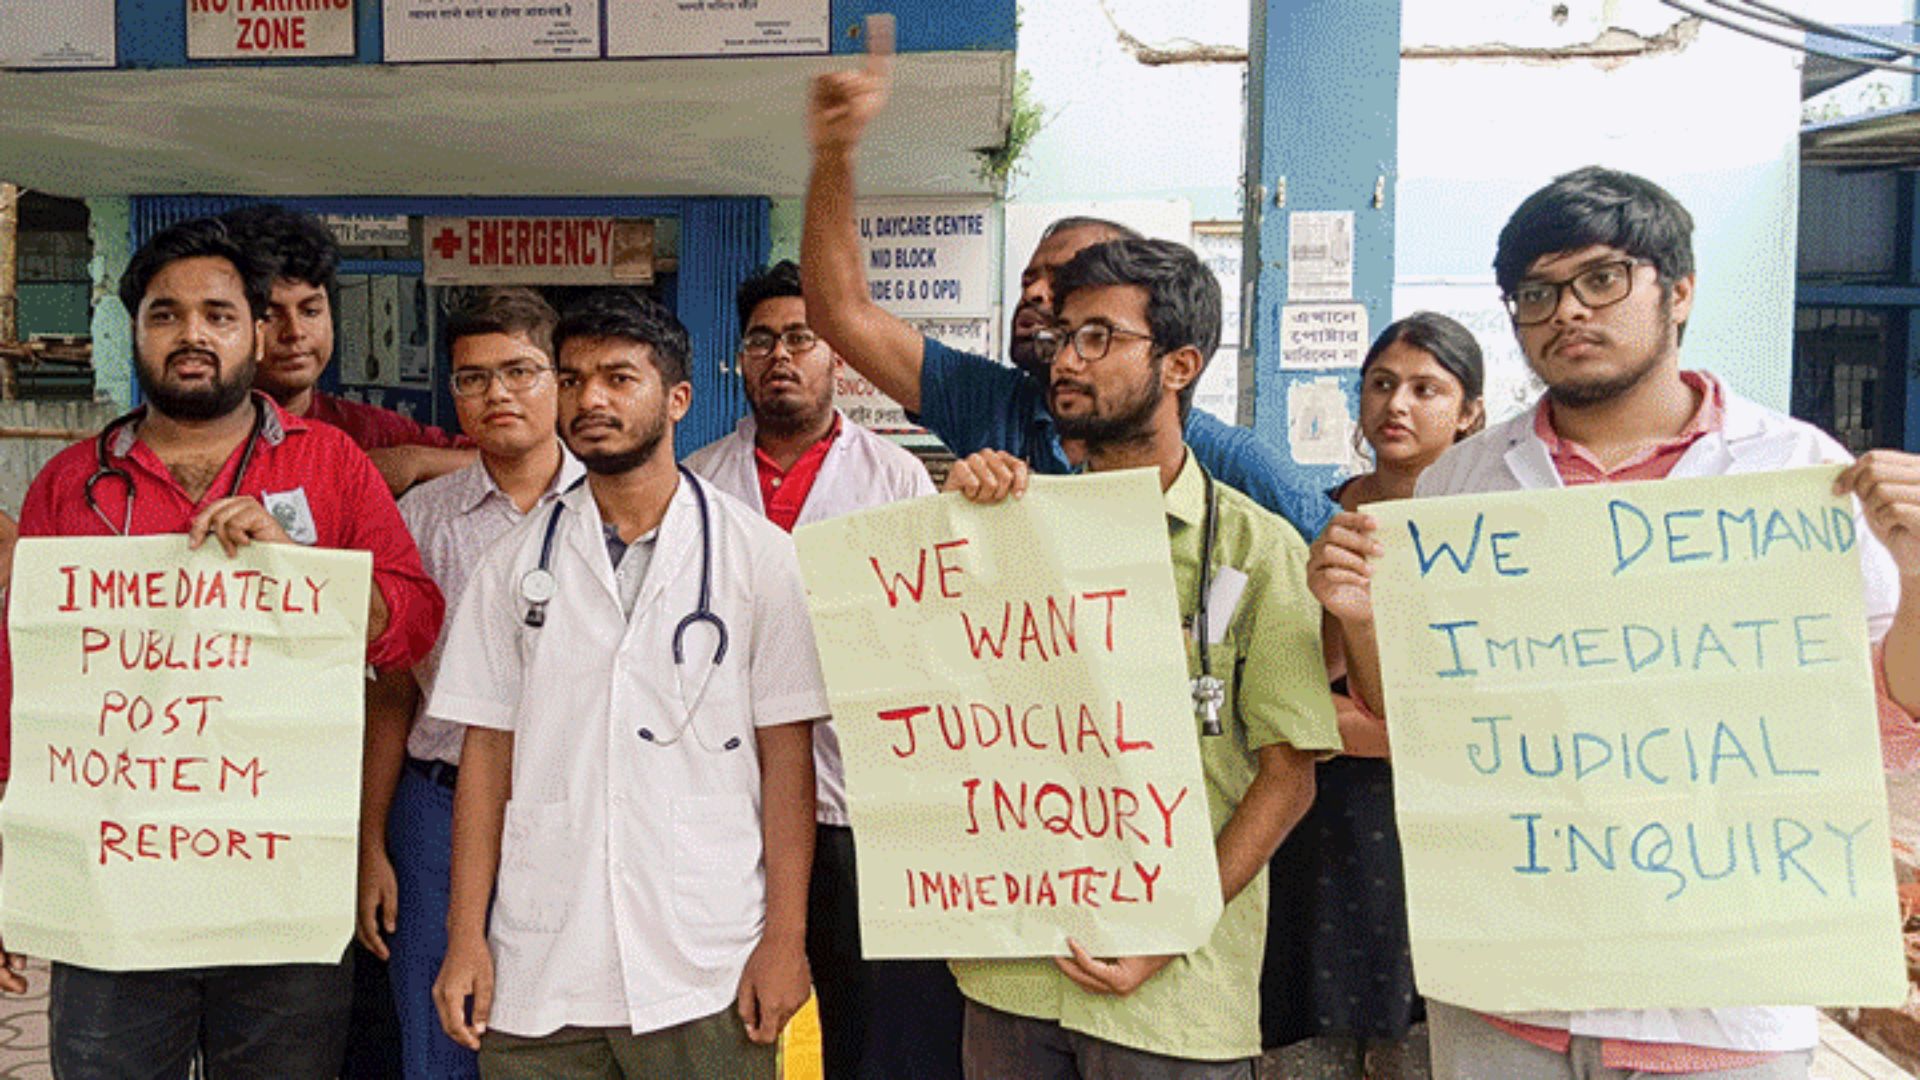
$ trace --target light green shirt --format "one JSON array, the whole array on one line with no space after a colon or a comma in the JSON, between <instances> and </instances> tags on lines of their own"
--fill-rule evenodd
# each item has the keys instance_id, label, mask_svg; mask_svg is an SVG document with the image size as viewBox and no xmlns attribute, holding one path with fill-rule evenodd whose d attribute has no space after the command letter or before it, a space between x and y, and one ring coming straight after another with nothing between
<instances>
[{"instance_id":1,"label":"light green shirt","mask_svg":"<svg viewBox=\"0 0 1920 1080\"><path fill-rule=\"evenodd\" d=\"M1238 568L1248 579L1223 640L1209 647L1213 674L1227 683L1221 737L1203 737L1194 719L1214 834L1219 835L1257 775L1257 748L1284 742L1306 751L1334 751L1341 746L1321 648L1320 609L1306 586L1306 547L1292 527L1236 490L1215 483L1218 502L1213 566ZM1248 1058L1260 1052L1258 993L1267 916L1268 883L1264 868L1227 906L1207 945L1173 961L1127 997L1086 993L1060 973L1051 960L952 961L963 994L985 1006L1022 1016L1058 1021L1064 1028L1147 1052L1197 1061ZM1166 497L1173 571L1183 621L1194 619L1205 501L1200 467L1190 452ZM1201 667L1193 634L1186 634L1189 675L1198 677Z\"/></svg>"}]
</instances>

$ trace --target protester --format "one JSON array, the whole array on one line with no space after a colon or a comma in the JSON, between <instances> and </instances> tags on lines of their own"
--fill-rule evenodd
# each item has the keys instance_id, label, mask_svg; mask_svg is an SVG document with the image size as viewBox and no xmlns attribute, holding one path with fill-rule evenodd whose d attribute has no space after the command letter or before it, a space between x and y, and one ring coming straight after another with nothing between
<instances>
[{"instance_id":1,"label":"protester","mask_svg":"<svg viewBox=\"0 0 1920 1080\"><path fill-rule=\"evenodd\" d=\"M254 204L231 210L222 217L259 260L273 268L274 279L269 308L269 332L255 384L294 416L325 422L346 431L374 461L395 497L418 483L472 464L475 456L469 442L391 410L342 398L318 389L318 380L334 356L339 250L331 231L317 217L272 204Z\"/></svg>"},{"instance_id":2,"label":"protester","mask_svg":"<svg viewBox=\"0 0 1920 1080\"><path fill-rule=\"evenodd\" d=\"M383 674L369 698L361 822L358 939L375 957L389 961L393 998L399 1016L403 1073L411 1080L478 1077L478 1057L442 1032L431 994L445 951L454 795L464 728L421 713L440 653L439 646L415 670ZM480 449L477 463L413 488L400 501L400 512L420 551L423 563L451 604L457 602L474 567L492 542L555 501L584 471L557 438L551 339L557 317L545 300L528 288L485 289L449 315L446 327L451 359L450 382L461 427Z\"/></svg>"},{"instance_id":3,"label":"protester","mask_svg":"<svg viewBox=\"0 0 1920 1080\"><path fill-rule=\"evenodd\" d=\"M1667 191L1639 176L1591 166L1560 177L1524 201L1500 233L1494 266L1520 345L1547 392L1534 408L1454 447L1418 480L1418 496L1538 489L1849 462L1847 452L1819 430L1740 397L1709 372L1680 368L1680 343L1696 297L1690 215ZM1622 1077L1652 1073L1767 1080L1806 1077L1818 1033L1812 1008L1694 1008L1483 1016L1431 999L1427 1008L1436 1077ZM1857 497L1865 520L1861 549L1879 695L1883 754L1891 765L1910 767L1919 759L1914 714L1920 711L1920 457L1878 449L1847 466L1834 490ZM1355 695L1377 714L1380 680L1368 580L1374 521L1361 512L1337 516L1314 549L1311 576L1316 595L1338 622Z\"/></svg>"},{"instance_id":4,"label":"protester","mask_svg":"<svg viewBox=\"0 0 1920 1080\"><path fill-rule=\"evenodd\" d=\"M802 277L815 330L855 369L900 404L961 457L986 447L1010 452L1041 473L1071 472L1080 450L1064 443L1046 406L1047 365L1036 349L1034 335L1052 320L1056 270L1088 245L1116 239L1140 239L1132 229L1096 218L1074 217L1055 222L1042 238L1022 276L1022 295L1008 331L1012 367L951 349L884 310L871 299L855 221L854 163L865 128L884 106L891 83L891 22L871 35L865 68L818 76L812 86L809 121L813 158L802 244ZM1276 451L1249 430L1224 423L1203 410L1189 410L1183 423L1186 442L1213 476L1288 520L1305 537L1315 536L1330 514L1318 493L1295 488L1283 481L1287 468Z\"/></svg>"},{"instance_id":5,"label":"protester","mask_svg":"<svg viewBox=\"0 0 1920 1080\"><path fill-rule=\"evenodd\" d=\"M1407 1036L1425 1016L1414 982L1385 722L1347 696L1336 626L1326 633L1344 753L1318 763L1315 802L1272 861L1267 950L1262 979L1263 1045L1288 1048L1280 1058L1289 1075L1382 1080L1418 1074L1423 1055ZM1360 369L1360 406L1357 433L1371 450L1375 469L1343 483L1329 495L1344 510L1411 495L1418 476L1450 446L1484 426L1482 355L1470 331L1443 315L1423 311L1392 324L1375 339Z\"/></svg>"},{"instance_id":6,"label":"protester","mask_svg":"<svg viewBox=\"0 0 1920 1080\"><path fill-rule=\"evenodd\" d=\"M751 412L734 431L687 458L688 468L786 529L934 492L927 470L911 453L855 424L833 407L834 376L840 360L810 329L798 268L785 260L745 281L736 295L742 332L740 369ZM865 961L862 957L855 857L839 741L831 724L819 724L813 731L817 794L815 855L808 906L807 949L819 1005L824 1073L828 1079L913 1077L923 1080L959 1077L962 1001L949 970L941 961Z\"/></svg>"},{"instance_id":7,"label":"protester","mask_svg":"<svg viewBox=\"0 0 1920 1080\"><path fill-rule=\"evenodd\" d=\"M673 429L691 404L688 333L664 307L626 291L594 293L565 314L554 332L560 429L588 479L488 549L463 592L436 671L428 715L467 724L455 805L448 953L434 990L443 1028L479 1055L488 1078L591 1075L773 1077L777 1034L809 994L804 930L815 817L811 727L828 710L792 539L754 510L673 464Z\"/></svg>"},{"instance_id":8,"label":"protester","mask_svg":"<svg viewBox=\"0 0 1920 1080\"><path fill-rule=\"evenodd\" d=\"M63 450L35 477L24 502L19 530L23 536L96 536L186 533L194 547L212 538L230 554L251 542L295 543L369 551L373 559L367 660L379 669L405 668L425 656L439 628L443 599L423 569L391 497L367 457L336 429L291 416L264 395L249 393L263 339L270 275L219 221L200 218L163 230L135 253L120 284L120 297L133 318L136 374L146 405L111 425L99 437ZM62 1077L182 1076L197 1056L209 1076L333 1077L341 1067L348 1030L351 965L344 956L339 964L284 964L110 973L55 962L50 993L52 1069ZM0 644L0 746L10 730L13 671ZM19 974L0 974L0 990L23 991ZM114 481L90 484L110 466Z\"/></svg>"},{"instance_id":9,"label":"protester","mask_svg":"<svg viewBox=\"0 0 1920 1080\"><path fill-rule=\"evenodd\" d=\"M1218 284L1192 251L1168 241L1116 241L1083 249L1057 274L1057 323L1037 340L1051 364L1047 402L1060 436L1083 441L1091 471L1155 466L1165 493L1174 578L1183 617L1193 623L1202 560L1212 567L1210 599L1219 600L1228 567L1246 580L1220 643L1188 643L1189 675L1200 675L1199 648L1208 648L1211 673L1225 683L1218 705L1223 735L1206 735L1194 719L1226 907L1208 942L1189 955L1095 958L1071 940L1069 959L953 962L968 1002L963 1052L967 1077L1251 1078L1259 1041L1258 990L1267 916L1266 862L1313 800L1313 754L1339 748L1338 728L1328 695L1317 612L1305 587L1305 547L1290 528L1207 471L1181 440L1182 423L1198 380L1220 337ZM1009 453L983 450L955 464L947 485L974 501L991 503L1024 491L1029 465Z\"/></svg>"}]
</instances>

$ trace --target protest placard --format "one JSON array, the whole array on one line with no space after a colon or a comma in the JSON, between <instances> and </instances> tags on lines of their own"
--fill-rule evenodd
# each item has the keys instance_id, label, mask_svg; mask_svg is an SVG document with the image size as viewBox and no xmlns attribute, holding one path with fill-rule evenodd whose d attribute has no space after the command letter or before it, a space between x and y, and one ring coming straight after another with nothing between
<instances>
[{"instance_id":1,"label":"protest placard","mask_svg":"<svg viewBox=\"0 0 1920 1080\"><path fill-rule=\"evenodd\" d=\"M1065 954L1069 935L1096 955L1186 953L1206 942L1223 909L1157 472L1137 470L1072 479L1035 478L1025 498L983 508L954 495L916 500L809 526L796 533L833 713L846 763L851 818L858 844L862 942L866 957L1008 958Z\"/></svg>"},{"instance_id":2,"label":"protest placard","mask_svg":"<svg viewBox=\"0 0 1920 1080\"><path fill-rule=\"evenodd\" d=\"M1766 474L1393 502L1371 506L1386 553L1375 565L1374 589L1417 980L1427 996L1486 1010L1900 1003L1906 992L1858 547L1866 529L1830 490L1836 467Z\"/></svg>"},{"instance_id":3,"label":"protest placard","mask_svg":"<svg viewBox=\"0 0 1920 1080\"><path fill-rule=\"evenodd\" d=\"M367 553L311 549L291 544L252 544L230 559L211 541L192 552L181 535L121 539L23 539L16 550L8 630L13 664L12 777L0 815L6 857L0 865L0 928L8 949L97 969L128 970L288 962L338 963L351 931L354 900L365 642L371 563Z\"/></svg>"}]
</instances>

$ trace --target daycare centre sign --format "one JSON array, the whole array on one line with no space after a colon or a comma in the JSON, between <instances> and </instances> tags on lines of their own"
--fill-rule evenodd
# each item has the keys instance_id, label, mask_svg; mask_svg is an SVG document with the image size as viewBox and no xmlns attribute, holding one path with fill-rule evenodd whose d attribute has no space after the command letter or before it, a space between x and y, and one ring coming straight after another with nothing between
<instances>
[{"instance_id":1,"label":"daycare centre sign","mask_svg":"<svg viewBox=\"0 0 1920 1080\"><path fill-rule=\"evenodd\" d=\"M868 957L1012 958L1066 954L1068 936L1096 955L1186 953L1206 943L1223 907L1156 471L1135 470L1068 480L1036 477L1024 498L985 508L951 495L916 500L812 525L796 532L822 663L847 770L851 819L860 845L859 884L863 949Z\"/></svg>"},{"instance_id":2,"label":"daycare centre sign","mask_svg":"<svg viewBox=\"0 0 1920 1080\"><path fill-rule=\"evenodd\" d=\"M14 668L12 780L0 816L7 854L0 866L0 930L9 949L97 969L130 970L286 962L336 963L350 933L355 871L365 642L371 563L366 553L316 550L290 544L252 544L230 559L212 541L193 552L178 535L121 539L24 539L16 550L8 631Z\"/></svg>"},{"instance_id":3,"label":"daycare centre sign","mask_svg":"<svg viewBox=\"0 0 1920 1080\"><path fill-rule=\"evenodd\" d=\"M1472 1008L1499 1010L1899 1003L1906 995L1859 552L1867 533L1847 501L1830 495L1837 466L1757 475L1399 502L1370 507L1387 553L1375 564L1374 588L1417 979L1424 993Z\"/></svg>"}]
</instances>

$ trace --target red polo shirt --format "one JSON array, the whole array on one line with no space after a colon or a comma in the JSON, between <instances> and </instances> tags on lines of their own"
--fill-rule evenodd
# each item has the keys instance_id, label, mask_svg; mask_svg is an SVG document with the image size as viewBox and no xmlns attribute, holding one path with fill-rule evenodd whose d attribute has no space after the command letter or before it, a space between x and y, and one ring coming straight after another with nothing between
<instances>
[{"instance_id":1,"label":"red polo shirt","mask_svg":"<svg viewBox=\"0 0 1920 1080\"><path fill-rule=\"evenodd\" d=\"M785 531L792 532L827 454L841 430L841 418L836 412L833 424L828 433L804 452L790 468L784 470L770 457L756 446L754 452L762 501L768 518Z\"/></svg>"},{"instance_id":2,"label":"red polo shirt","mask_svg":"<svg viewBox=\"0 0 1920 1080\"><path fill-rule=\"evenodd\" d=\"M373 586L379 589L391 615L385 632L368 646L368 661L382 670L410 667L424 657L436 639L444 611L444 599L426 572L389 491L366 454L338 429L291 417L262 394L253 395L268 411L238 494L254 496L303 491L319 547L362 550L373 554ZM93 438L64 449L39 472L27 491L19 521L20 536L113 536L127 511L125 487L110 478L95 486L100 514L85 500L85 483L96 471L98 441ZM228 496L244 445L237 447L202 499L193 501L148 446L136 438L133 424L117 428L109 444L109 459L131 476L134 493L130 534L147 535L186 532L193 517L207 505ZM5 635L0 635L0 781L10 776L12 668Z\"/></svg>"},{"instance_id":3,"label":"red polo shirt","mask_svg":"<svg viewBox=\"0 0 1920 1080\"><path fill-rule=\"evenodd\" d=\"M368 451L397 446L422 446L438 448L471 448L475 445L468 437L451 435L440 428L424 424L392 410L339 397L315 389L305 420L324 422L345 431L360 448Z\"/></svg>"}]
</instances>

